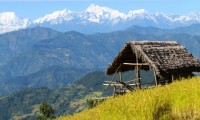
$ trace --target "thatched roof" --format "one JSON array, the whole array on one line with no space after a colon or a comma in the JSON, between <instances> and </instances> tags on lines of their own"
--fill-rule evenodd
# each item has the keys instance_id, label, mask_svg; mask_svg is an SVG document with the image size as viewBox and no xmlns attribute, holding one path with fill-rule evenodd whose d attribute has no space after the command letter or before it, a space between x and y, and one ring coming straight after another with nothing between
<instances>
[{"instance_id":1,"label":"thatched roof","mask_svg":"<svg viewBox=\"0 0 200 120\"><path fill-rule=\"evenodd\" d=\"M126 62L127 63L136 63L136 52L139 59L139 63L149 63L152 68L156 71L157 76L161 77L166 75L167 74L187 73L196 72L200 72L200 61L196 58L189 52L186 49L186 48L175 41L131 41L126 44L126 45L119 53L115 58L112 63L107 69L106 74L110 75L114 73L119 66L121 64ZM135 66L130 66L122 65L124 66L120 67L119 71L123 71L122 72L135 69ZM141 69L145 70L149 70L149 66L142 66Z\"/></svg>"}]
</instances>

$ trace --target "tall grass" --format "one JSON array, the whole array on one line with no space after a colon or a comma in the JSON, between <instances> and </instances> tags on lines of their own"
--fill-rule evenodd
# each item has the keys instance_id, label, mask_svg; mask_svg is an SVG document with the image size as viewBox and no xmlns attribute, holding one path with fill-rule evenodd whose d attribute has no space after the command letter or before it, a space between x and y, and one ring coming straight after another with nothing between
<instances>
[{"instance_id":1,"label":"tall grass","mask_svg":"<svg viewBox=\"0 0 200 120\"><path fill-rule=\"evenodd\" d=\"M71 116L59 117L58 120L186 120L190 119L194 120L196 119L200 119L200 77L195 77L188 79L184 79L174 82L171 84L144 90L138 90L131 93L127 93L126 95L118 96L114 98L111 98L94 108L86 110L80 113L75 114Z\"/></svg>"}]
</instances>

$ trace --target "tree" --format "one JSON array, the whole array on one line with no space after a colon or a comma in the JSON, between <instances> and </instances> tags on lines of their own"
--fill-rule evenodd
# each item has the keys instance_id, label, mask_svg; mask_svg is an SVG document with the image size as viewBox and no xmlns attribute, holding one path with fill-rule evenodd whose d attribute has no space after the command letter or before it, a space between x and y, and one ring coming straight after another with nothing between
<instances>
[{"instance_id":1,"label":"tree","mask_svg":"<svg viewBox=\"0 0 200 120\"><path fill-rule=\"evenodd\" d=\"M39 108L41 115L38 116L38 120L51 120L55 118L54 114L55 112L55 111L52 106L48 103L46 102L42 102L44 103L40 104Z\"/></svg>"}]
</instances>

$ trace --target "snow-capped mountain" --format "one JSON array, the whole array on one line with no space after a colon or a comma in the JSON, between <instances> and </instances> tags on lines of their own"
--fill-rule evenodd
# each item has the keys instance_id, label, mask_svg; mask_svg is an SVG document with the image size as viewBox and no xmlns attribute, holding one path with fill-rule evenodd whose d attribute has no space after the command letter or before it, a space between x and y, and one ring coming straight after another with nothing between
<instances>
[{"instance_id":1,"label":"snow-capped mountain","mask_svg":"<svg viewBox=\"0 0 200 120\"><path fill-rule=\"evenodd\" d=\"M63 31L74 30L85 33L104 32L109 32L115 30L123 29L129 27L133 25L147 26L151 26L163 28L171 28L189 25L193 24L200 23L200 15L196 13L192 13L187 15L181 15L167 14L160 12L155 13L151 14L151 13L144 9L134 10L129 11L127 14L107 7L103 7L93 4L92 3L85 11L77 12L72 11L65 9L61 11L56 11L50 14L48 14L40 18L31 21L28 19L21 19L16 16L14 12L8 12L0 13L0 33L3 33L15 30L26 28L28 27L39 26L51 28L59 31Z\"/></svg>"},{"instance_id":2,"label":"snow-capped mountain","mask_svg":"<svg viewBox=\"0 0 200 120\"><path fill-rule=\"evenodd\" d=\"M108 21L114 24L117 24L118 23L120 19L124 19L125 15L124 13L119 12L119 11L104 7L101 7L93 4L89 6L83 14L85 13L85 14L84 18L92 22L99 23L105 23L107 21L108 23Z\"/></svg>"},{"instance_id":3,"label":"snow-capped mountain","mask_svg":"<svg viewBox=\"0 0 200 120\"><path fill-rule=\"evenodd\" d=\"M54 13L46 15L45 16L35 20L34 23L37 24L41 24L46 22L50 22L52 24L60 24L64 21L69 21L73 19L73 17L72 12L66 9L65 9L61 11L52 12Z\"/></svg>"},{"instance_id":4,"label":"snow-capped mountain","mask_svg":"<svg viewBox=\"0 0 200 120\"><path fill-rule=\"evenodd\" d=\"M28 20L30 19L21 19L18 17L17 16L14 12L2 12L4 13L0 13L0 33L10 32L10 31L22 29L27 27L32 23Z\"/></svg>"}]
</instances>

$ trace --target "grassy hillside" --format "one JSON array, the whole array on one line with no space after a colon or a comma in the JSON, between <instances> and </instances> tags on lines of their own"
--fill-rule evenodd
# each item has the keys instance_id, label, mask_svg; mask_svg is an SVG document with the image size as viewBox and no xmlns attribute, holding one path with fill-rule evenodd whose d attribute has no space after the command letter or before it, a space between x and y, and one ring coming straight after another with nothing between
<instances>
[{"instance_id":1,"label":"grassy hillside","mask_svg":"<svg viewBox=\"0 0 200 120\"><path fill-rule=\"evenodd\" d=\"M130 119L139 120L158 120L162 119L173 120L200 119L200 77L193 77L195 78L185 79L181 80L165 86L162 86L145 90L139 90L122 96L114 97L116 98L111 98L107 100L98 106L94 108L75 114L72 116L61 117L57 120L93 120L93 119L98 120L126 120Z\"/></svg>"}]
</instances>

